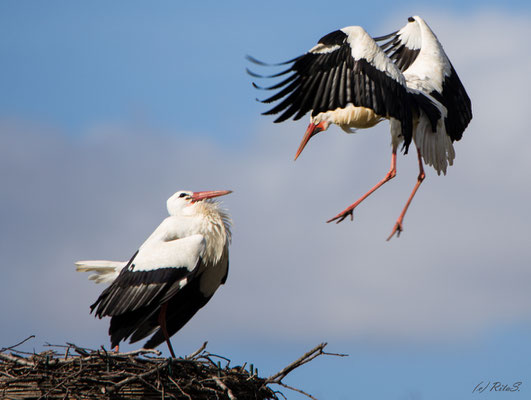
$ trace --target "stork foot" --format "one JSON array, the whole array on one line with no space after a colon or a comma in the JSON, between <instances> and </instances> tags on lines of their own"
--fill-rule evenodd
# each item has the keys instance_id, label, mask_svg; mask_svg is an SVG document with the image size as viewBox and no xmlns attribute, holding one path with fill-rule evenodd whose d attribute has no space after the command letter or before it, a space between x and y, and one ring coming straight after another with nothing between
<instances>
[{"instance_id":1,"label":"stork foot","mask_svg":"<svg viewBox=\"0 0 531 400\"><path fill-rule=\"evenodd\" d=\"M403 230L402 223L401 221L397 221L391 233L387 239L388 242L394 235L396 232L397 238L398 238Z\"/></svg>"},{"instance_id":2,"label":"stork foot","mask_svg":"<svg viewBox=\"0 0 531 400\"><path fill-rule=\"evenodd\" d=\"M349 207L334 217L327 221L327 223L329 223L333 221L336 221L336 224L342 222L348 216L350 216L351 221L353 221L353 215L354 207Z\"/></svg>"}]
</instances>

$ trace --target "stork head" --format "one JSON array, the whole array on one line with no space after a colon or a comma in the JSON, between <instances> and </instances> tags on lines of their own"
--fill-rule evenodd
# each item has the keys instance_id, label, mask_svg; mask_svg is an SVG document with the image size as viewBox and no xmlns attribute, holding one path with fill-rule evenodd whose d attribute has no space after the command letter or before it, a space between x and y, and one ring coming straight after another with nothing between
<instances>
[{"instance_id":1,"label":"stork head","mask_svg":"<svg viewBox=\"0 0 531 400\"><path fill-rule=\"evenodd\" d=\"M233 192L229 190L217 191L206 191L196 192L184 190L177 192L173 195L167 200L167 208L170 215L182 215L185 211L189 211L189 207L196 205L196 204L205 200L225 195Z\"/></svg>"},{"instance_id":2,"label":"stork head","mask_svg":"<svg viewBox=\"0 0 531 400\"><path fill-rule=\"evenodd\" d=\"M320 121L316 121L312 119L301 142L295 157L295 161L301 153L308 142L313 136L322 131L328 129L330 122L324 120Z\"/></svg>"}]
</instances>

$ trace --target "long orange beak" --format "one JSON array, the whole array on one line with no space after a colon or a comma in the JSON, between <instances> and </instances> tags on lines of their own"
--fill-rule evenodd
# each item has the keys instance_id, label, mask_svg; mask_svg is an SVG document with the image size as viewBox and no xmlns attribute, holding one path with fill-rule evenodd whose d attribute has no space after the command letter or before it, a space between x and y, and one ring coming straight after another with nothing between
<instances>
[{"instance_id":1,"label":"long orange beak","mask_svg":"<svg viewBox=\"0 0 531 400\"><path fill-rule=\"evenodd\" d=\"M208 191L194 192L192 196L192 203L203 200L221 196L226 195L232 193L232 191L230 190L223 190L221 191Z\"/></svg>"},{"instance_id":2,"label":"long orange beak","mask_svg":"<svg viewBox=\"0 0 531 400\"><path fill-rule=\"evenodd\" d=\"M327 124L323 121L318 124L310 123L302 140L294 159L295 160L297 159L311 138L318 133L327 129Z\"/></svg>"}]
</instances>

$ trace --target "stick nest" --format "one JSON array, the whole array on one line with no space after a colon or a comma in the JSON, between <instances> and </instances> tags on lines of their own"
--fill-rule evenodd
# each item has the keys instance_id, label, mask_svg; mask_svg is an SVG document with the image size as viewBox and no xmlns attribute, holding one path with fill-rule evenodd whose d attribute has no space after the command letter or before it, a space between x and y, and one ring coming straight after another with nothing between
<instances>
[{"instance_id":1,"label":"stick nest","mask_svg":"<svg viewBox=\"0 0 531 400\"><path fill-rule=\"evenodd\" d=\"M313 399L311 395L283 383L282 379L292 370L322 354L339 355L323 352L324 342L297 360L269 378L261 378L252 364L231 367L229 359L205 351L206 344L189 356L182 358L162 358L157 350L140 350L128 353L113 353L104 349L94 350L79 347L73 344L61 345L47 345L50 349L37 354L24 352L14 349L27 340L8 348L0 349L0 398L5 399L167 399L201 400L206 399L245 399L273 399L286 398L281 392L272 390L269 385L276 384L304 394Z\"/></svg>"}]
</instances>

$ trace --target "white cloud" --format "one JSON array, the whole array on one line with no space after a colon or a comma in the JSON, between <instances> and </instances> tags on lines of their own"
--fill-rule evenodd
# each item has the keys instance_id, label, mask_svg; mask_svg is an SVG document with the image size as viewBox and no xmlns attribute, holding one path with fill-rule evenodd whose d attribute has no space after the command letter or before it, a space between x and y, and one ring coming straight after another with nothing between
<instances>
[{"instance_id":1,"label":"white cloud","mask_svg":"<svg viewBox=\"0 0 531 400\"><path fill-rule=\"evenodd\" d=\"M97 126L81 138L73 139L48 128L11 121L0 124L0 169L4 187L0 198L3 265L0 311L10 324L0 335L7 344L35 331L58 342L78 338L107 344L106 322L96 322L87 310L101 289L74 272L74 260L92 258L126 259L165 215L165 199L178 189L231 189L235 192L224 200L235 221L229 280L181 334L181 340L218 335L267 337L285 340L336 338L371 338L378 341L435 340L473 335L487 326L531 320L529 281L531 195L528 184L531 160L526 153L531 143L525 118L531 102L525 89L530 87L531 56L524 50L531 28L523 18L489 13L462 17L442 15L425 17L442 41L473 100L474 118L462 141L456 144L457 158L447 177L438 177L431 168L406 217L402 236L389 242L384 242L415 182L417 176L415 154L399 158L398 177L379 190L356 210L354 222L346 221L338 225L324 223L359 196L386 174L390 159L388 124L349 137L335 127L313 139L296 164L291 160L305 129L304 122L274 125L264 118L258 127L249 127L250 143L244 147L229 148L179 135L142 132L119 126ZM504 27L493 35L492 26Z\"/></svg>"}]
</instances>

